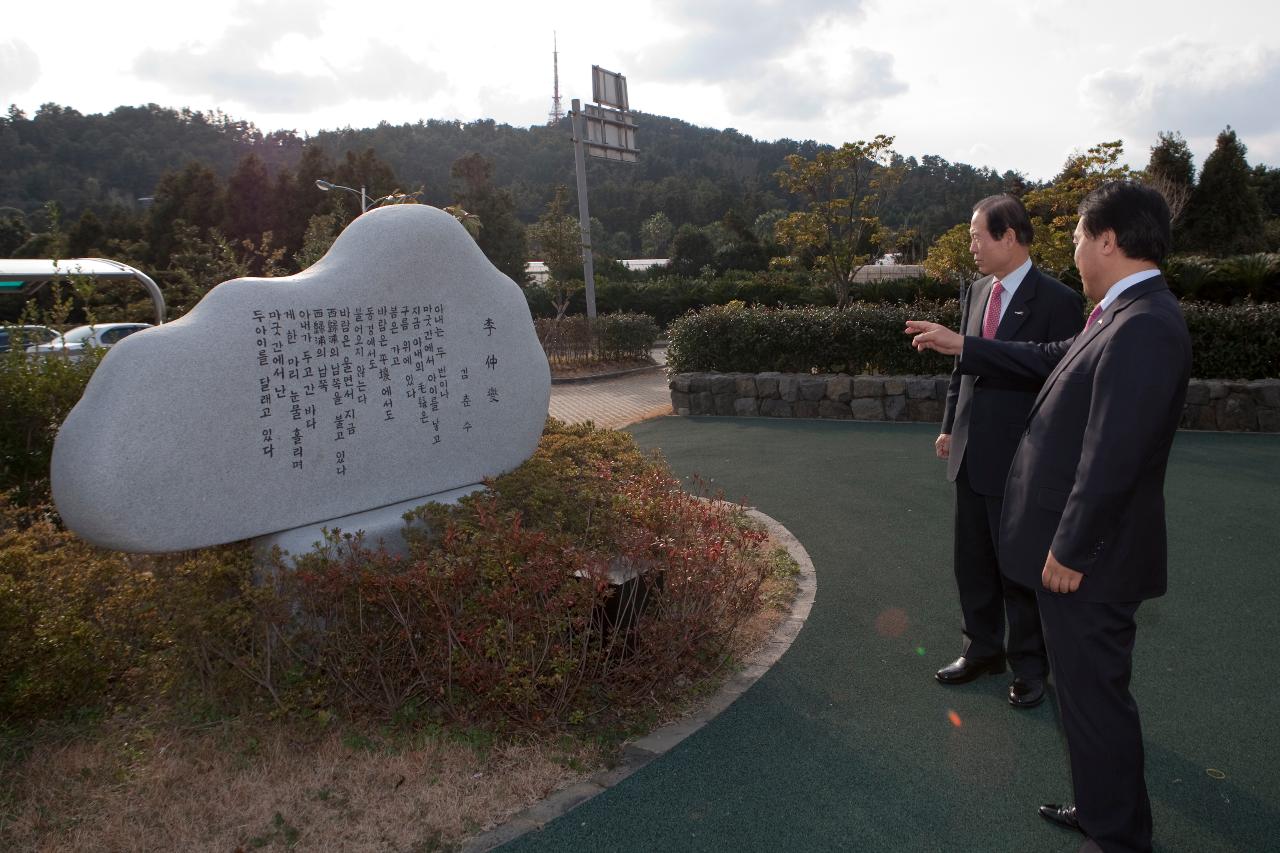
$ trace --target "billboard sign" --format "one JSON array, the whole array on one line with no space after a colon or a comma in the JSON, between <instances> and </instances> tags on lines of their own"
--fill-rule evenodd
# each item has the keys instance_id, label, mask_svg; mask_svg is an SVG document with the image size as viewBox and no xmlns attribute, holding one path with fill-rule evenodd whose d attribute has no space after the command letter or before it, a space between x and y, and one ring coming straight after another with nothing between
<instances>
[{"instance_id":1,"label":"billboard sign","mask_svg":"<svg viewBox=\"0 0 1280 853\"><path fill-rule=\"evenodd\" d=\"M598 66L592 65L593 87L593 100L597 103L616 108L624 112L629 110L626 79L623 75L603 69Z\"/></svg>"},{"instance_id":2,"label":"billboard sign","mask_svg":"<svg viewBox=\"0 0 1280 853\"><path fill-rule=\"evenodd\" d=\"M583 105L583 116L585 123L585 136L584 141L590 154L603 159L634 163L638 161L638 150L635 139L636 126L628 113L592 105Z\"/></svg>"}]
</instances>

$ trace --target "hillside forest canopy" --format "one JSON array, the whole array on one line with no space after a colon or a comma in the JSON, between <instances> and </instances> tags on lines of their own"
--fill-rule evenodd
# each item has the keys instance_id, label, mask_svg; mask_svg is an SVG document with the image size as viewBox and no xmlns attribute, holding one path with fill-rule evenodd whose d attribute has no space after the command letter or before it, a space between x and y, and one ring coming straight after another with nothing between
<instances>
[{"instance_id":1,"label":"hillside forest canopy","mask_svg":"<svg viewBox=\"0 0 1280 853\"><path fill-rule=\"evenodd\" d=\"M441 207L457 205L480 218L477 243L502 271L523 284L524 261L539 256L529 231L575 180L568 124L520 128L483 119L467 123L440 120L329 131L308 138L288 130L267 132L223 114L145 105L89 115L48 103L29 116L12 105L0 125L0 257L111 257L140 267L159 280L176 314L190 307L210 286L240 275L285 275L314 263L345 224L361 211L359 194L318 189L317 180L365 190L370 200L396 194ZM905 158L884 145L872 167L893 180L872 182L888 188L847 251L865 260L891 251L904 263L920 263L933 254L930 273L962 275L971 206L981 197L1005 191L1021 196L1038 220L1038 240L1050 269L1064 266L1061 227L1086 189L1107 178L1137 176L1157 183L1176 209L1178 250L1212 256L1276 250L1280 245L1280 169L1248 164L1245 142L1228 126L1198 175L1189 149L1178 132L1160 133L1141 172L1122 166L1120 142L1104 142L1071 156L1054 179L1035 183L1016 171L978 168L932 155ZM705 129L669 117L637 113L642 152L637 165L590 161L588 171L596 266L608 274L613 258L668 257L672 274L799 265L821 275L833 252L794 240L796 215L814 211L815 199L792 179L802 163L838 159L840 149L810 141L754 139L733 129Z\"/></svg>"}]
</instances>

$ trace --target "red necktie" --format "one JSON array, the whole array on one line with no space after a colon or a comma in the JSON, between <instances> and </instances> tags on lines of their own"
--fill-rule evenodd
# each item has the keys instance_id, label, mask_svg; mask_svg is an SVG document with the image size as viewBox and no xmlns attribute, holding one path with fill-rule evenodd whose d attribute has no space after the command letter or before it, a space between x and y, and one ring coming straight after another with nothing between
<instances>
[{"instance_id":1,"label":"red necktie","mask_svg":"<svg viewBox=\"0 0 1280 853\"><path fill-rule=\"evenodd\" d=\"M1089 316L1085 326L1086 331L1092 328L1103 312L1102 304L1097 304Z\"/></svg>"},{"instance_id":2,"label":"red necktie","mask_svg":"<svg viewBox=\"0 0 1280 853\"><path fill-rule=\"evenodd\" d=\"M1000 320L1003 286L997 278L992 289L984 321L982 338L994 339Z\"/></svg>"}]
</instances>

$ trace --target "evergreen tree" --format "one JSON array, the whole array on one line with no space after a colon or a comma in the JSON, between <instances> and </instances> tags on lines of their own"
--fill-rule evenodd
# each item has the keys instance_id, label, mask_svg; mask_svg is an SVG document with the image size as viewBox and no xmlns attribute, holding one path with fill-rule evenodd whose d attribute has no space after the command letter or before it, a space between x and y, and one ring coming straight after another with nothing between
<instances>
[{"instance_id":1,"label":"evergreen tree","mask_svg":"<svg viewBox=\"0 0 1280 853\"><path fill-rule=\"evenodd\" d=\"M104 237L104 229L102 223L92 210L86 210L68 233L68 249L71 256L76 257L91 257L105 254L100 247Z\"/></svg>"},{"instance_id":2,"label":"evergreen tree","mask_svg":"<svg viewBox=\"0 0 1280 853\"><path fill-rule=\"evenodd\" d=\"M265 165L257 154L250 152L241 159L227 181L225 211L221 231L236 245L246 240L259 241L264 231L269 231L272 208L271 188L270 181Z\"/></svg>"},{"instance_id":3,"label":"evergreen tree","mask_svg":"<svg viewBox=\"0 0 1280 853\"><path fill-rule=\"evenodd\" d=\"M714 265L716 251L713 241L703 229L687 224L678 229L673 241L668 265L671 271L677 275L689 277L697 276L703 267Z\"/></svg>"},{"instance_id":4,"label":"evergreen tree","mask_svg":"<svg viewBox=\"0 0 1280 853\"><path fill-rule=\"evenodd\" d=\"M406 189L399 186L393 169L381 159L374 147L368 147L358 153L351 150L346 151L344 160L335 171L335 177L330 179L333 183L343 185L357 190L363 187L370 207L377 200L396 191ZM341 203L356 215L361 213L360 202L354 194L343 191L330 192L335 196L341 196Z\"/></svg>"},{"instance_id":5,"label":"evergreen tree","mask_svg":"<svg viewBox=\"0 0 1280 853\"><path fill-rule=\"evenodd\" d=\"M194 227L197 239L204 239L222 222L224 209L224 190L218 177L207 164L194 160L180 172L168 172L160 181L149 213L147 233L152 265L158 269L166 268L174 248L177 225L181 223Z\"/></svg>"},{"instance_id":6,"label":"evergreen tree","mask_svg":"<svg viewBox=\"0 0 1280 853\"><path fill-rule=\"evenodd\" d=\"M541 217L529 230L529 237L535 249L546 264L549 272L547 283L556 311L557 321L563 317L574 294L586 286L581 277L582 250L580 226L576 220L566 212L568 201L568 189L561 184Z\"/></svg>"},{"instance_id":7,"label":"evergreen tree","mask_svg":"<svg viewBox=\"0 0 1280 853\"><path fill-rule=\"evenodd\" d=\"M1206 159L1200 179L1187 206L1184 233L1184 248L1214 256L1224 256L1257 252L1265 248L1263 207L1252 182L1252 174L1246 159L1247 149L1229 126L1218 136L1215 151Z\"/></svg>"},{"instance_id":8,"label":"evergreen tree","mask_svg":"<svg viewBox=\"0 0 1280 853\"><path fill-rule=\"evenodd\" d=\"M1263 205L1265 215L1270 218L1280 217L1280 168L1269 168L1265 165L1259 164L1254 167L1251 178L1253 185Z\"/></svg>"},{"instance_id":9,"label":"evergreen tree","mask_svg":"<svg viewBox=\"0 0 1280 853\"><path fill-rule=\"evenodd\" d=\"M30 238L31 232L27 226L26 219L21 212L10 209L0 219L0 257L7 258L14 257L14 252Z\"/></svg>"},{"instance_id":10,"label":"evergreen tree","mask_svg":"<svg viewBox=\"0 0 1280 853\"><path fill-rule=\"evenodd\" d=\"M640 230L642 255L646 258L662 258L667 256L674 231L674 226L665 213L659 211L644 220Z\"/></svg>"},{"instance_id":11,"label":"evergreen tree","mask_svg":"<svg viewBox=\"0 0 1280 853\"><path fill-rule=\"evenodd\" d=\"M1182 135L1177 132L1159 132L1157 145L1152 146L1149 162L1143 174L1143 182L1160 192L1169 206L1172 219L1176 226L1181 219L1194 187L1195 170L1192 153Z\"/></svg>"},{"instance_id":12,"label":"evergreen tree","mask_svg":"<svg viewBox=\"0 0 1280 853\"><path fill-rule=\"evenodd\" d=\"M527 244L524 226L514 215L515 203L510 190L497 188L493 180L493 164L480 154L474 152L454 161L451 172L456 184L453 195L454 202L469 213L478 216L481 226L476 236L477 243L491 263L506 275L522 286L525 282L525 265L527 258Z\"/></svg>"}]
</instances>

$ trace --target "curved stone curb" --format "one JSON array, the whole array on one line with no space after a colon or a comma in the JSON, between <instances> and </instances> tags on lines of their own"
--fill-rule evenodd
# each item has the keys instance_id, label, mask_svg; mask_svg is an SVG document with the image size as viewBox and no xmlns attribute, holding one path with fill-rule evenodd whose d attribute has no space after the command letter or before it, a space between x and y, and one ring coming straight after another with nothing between
<instances>
[{"instance_id":1,"label":"curved stone curb","mask_svg":"<svg viewBox=\"0 0 1280 853\"><path fill-rule=\"evenodd\" d=\"M749 508L747 514L763 525L773 539L783 546L800 567L797 593L789 615L776 627L771 636L745 662L744 666L695 712L676 722L658 729L625 746L619 765L600 771L584 781L554 793L500 826L467 841L461 848L464 853L485 853L541 827L625 779L664 754L719 715L756 682L789 648L805 623L815 600L817 584L813 564L802 544L780 523L755 509Z\"/></svg>"}]
</instances>

